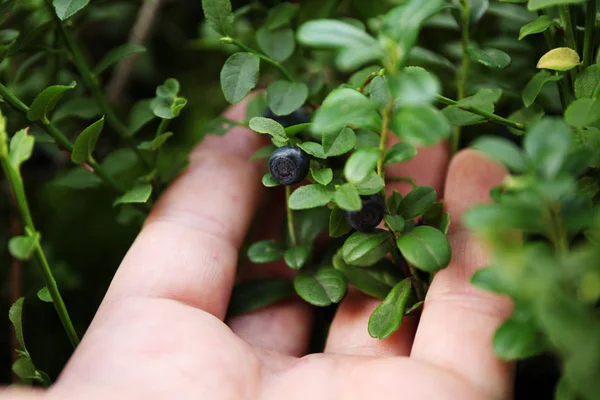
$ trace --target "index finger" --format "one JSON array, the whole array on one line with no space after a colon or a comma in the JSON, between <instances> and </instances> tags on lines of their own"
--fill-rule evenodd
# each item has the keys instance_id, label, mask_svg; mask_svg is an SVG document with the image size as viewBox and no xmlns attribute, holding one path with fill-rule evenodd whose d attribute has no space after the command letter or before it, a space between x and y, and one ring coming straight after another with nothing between
<instances>
[{"instance_id":1,"label":"index finger","mask_svg":"<svg viewBox=\"0 0 600 400\"><path fill-rule=\"evenodd\" d=\"M258 203L261 191L262 164L249 161L251 155L263 144L263 138L246 128L236 127L222 137L208 136L191 155L189 168L178 178L164 194L154 208L141 232L120 266L109 289L103 306L132 297L164 298L178 301L204 310L220 318L224 317L235 275L239 250ZM244 119L245 103L240 103L229 110L226 114L229 119L238 120Z\"/></svg>"}]
</instances>

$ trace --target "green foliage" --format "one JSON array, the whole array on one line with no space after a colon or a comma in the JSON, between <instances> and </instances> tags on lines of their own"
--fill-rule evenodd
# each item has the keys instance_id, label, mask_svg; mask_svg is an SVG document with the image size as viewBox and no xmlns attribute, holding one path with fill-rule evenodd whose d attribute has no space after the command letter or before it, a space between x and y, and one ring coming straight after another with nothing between
<instances>
[{"instance_id":1,"label":"green foliage","mask_svg":"<svg viewBox=\"0 0 600 400\"><path fill-rule=\"evenodd\" d=\"M75 142L73 151L71 155L71 161L77 164L81 164L91 159L94 150L98 139L104 127L104 118L102 118L85 129L81 133Z\"/></svg>"},{"instance_id":2,"label":"green foliage","mask_svg":"<svg viewBox=\"0 0 600 400\"><path fill-rule=\"evenodd\" d=\"M324 307L341 301L346 292L347 285L343 274L332 267L321 266L311 271L304 271L295 276L294 283L294 287L297 294L308 303L317 306Z\"/></svg>"},{"instance_id":3,"label":"green foliage","mask_svg":"<svg viewBox=\"0 0 600 400\"><path fill-rule=\"evenodd\" d=\"M412 293L410 280L405 279L392 288L385 299L375 310L371 316L368 323L368 331L371 337L381 339L386 339L399 328L402 322L407 305Z\"/></svg>"}]
</instances>

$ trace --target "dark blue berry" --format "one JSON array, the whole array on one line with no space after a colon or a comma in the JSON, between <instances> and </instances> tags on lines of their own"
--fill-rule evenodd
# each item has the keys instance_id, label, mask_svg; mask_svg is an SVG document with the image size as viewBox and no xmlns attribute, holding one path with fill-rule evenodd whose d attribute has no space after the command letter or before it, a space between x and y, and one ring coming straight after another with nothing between
<instances>
[{"instance_id":1,"label":"dark blue berry","mask_svg":"<svg viewBox=\"0 0 600 400\"><path fill-rule=\"evenodd\" d=\"M385 204L383 199L380 195L362 196L362 210L354 212L346 211L345 214L347 220L354 229L360 232L368 233L371 232L380 224L384 217L385 211Z\"/></svg>"},{"instance_id":2,"label":"dark blue berry","mask_svg":"<svg viewBox=\"0 0 600 400\"><path fill-rule=\"evenodd\" d=\"M306 123L310 123L310 118L307 112L304 108L300 108L290 114L283 116L278 116L273 113L270 109L267 109L263 116L274 120L281 124L285 128L292 126Z\"/></svg>"},{"instance_id":3,"label":"dark blue berry","mask_svg":"<svg viewBox=\"0 0 600 400\"><path fill-rule=\"evenodd\" d=\"M273 152L269 160L269 169L271 174L276 181L287 186L299 183L307 176L310 166L310 158L302 149L292 146L283 146Z\"/></svg>"}]
</instances>

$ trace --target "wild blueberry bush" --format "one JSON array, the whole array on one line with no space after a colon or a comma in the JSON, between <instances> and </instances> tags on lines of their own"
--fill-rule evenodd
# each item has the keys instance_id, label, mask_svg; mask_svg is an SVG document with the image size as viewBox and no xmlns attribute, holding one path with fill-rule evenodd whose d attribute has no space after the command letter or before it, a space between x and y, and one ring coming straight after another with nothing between
<instances>
[{"instance_id":1,"label":"wild blueberry bush","mask_svg":"<svg viewBox=\"0 0 600 400\"><path fill-rule=\"evenodd\" d=\"M330 307L343 299L349 286L381 300L364 329L374 338L385 339L401 326L404 314L419 315L432 277L451 262L451 250L446 236L451 220L438 193L431 187L417 185L411 177L386 177L385 167L413 159L422 148L448 141L451 153L470 146L505 164L512 174L491 193L494 203L470 209L463 223L488 243L493 263L472 276L473 285L511 297L515 306L512 316L499 327L491 345L502 360L521 360L548 353L560 360L561 377L554 396L560 399L596 399L600 390L600 217L598 213L600 134L600 62L597 48L598 0L340 0L260 1L203 0L200 33L180 52L202 50L228 55L211 78L221 89L211 93L235 104L247 98L246 120L237 122L222 116L204 122L194 142L207 134L220 135L242 125L271 140L251 157L265 163L264 186L285 191L286 216L282 238L249 243L240 258L259 264L282 260L297 273L293 280L274 278L242 282L234 289L228 315L248 313L295 295L317 307ZM113 96L107 72L117 75L129 59L149 50L134 40L100 52L101 57L91 57L93 42L82 40L77 29L109 18L120 10L115 3L105 10L88 0L3 0L0 7L0 95L3 100L0 122L0 159L12 205L23 229L8 230L7 247L14 261L34 261L43 282L37 296L53 305L73 347L80 340L58 286L70 282L52 263L54 259L32 216L25 170L44 146L67 154L74 167L50 173L51 184L70 190L102 192L122 225L138 228L162 190L186 165L188 145L181 145L179 116L202 107L206 97L192 94L174 78L163 79L149 96L125 100ZM9 309L18 348L13 370L24 381L49 386L50 379L26 347L22 326L23 297ZM413 186L406 195L386 192L386 183L396 180Z\"/></svg>"}]
</instances>

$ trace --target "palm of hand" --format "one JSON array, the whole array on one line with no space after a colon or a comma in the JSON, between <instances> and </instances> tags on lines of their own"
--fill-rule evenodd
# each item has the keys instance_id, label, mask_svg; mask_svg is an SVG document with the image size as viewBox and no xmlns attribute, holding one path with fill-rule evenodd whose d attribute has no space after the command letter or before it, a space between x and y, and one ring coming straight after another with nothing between
<instances>
[{"instance_id":1,"label":"palm of hand","mask_svg":"<svg viewBox=\"0 0 600 400\"><path fill-rule=\"evenodd\" d=\"M394 396L412 399L461 399L510 398L511 392L512 368L494 357L491 347L492 333L510 310L507 300L483 294L467 284L474 270L486 264L486 253L460 226L460 215L470 204L487 200L487 192L505 176L504 169L470 150L455 157L449 167L446 180L447 150L442 146L422 151L418 157L388 173L414 176L418 183L444 190L447 206L453 217L450 237L454 258L449 268L437 274L430 289L420 322L407 317L399 331L382 342L367 336L366 321L378 302L352 289L341 304L331 326L324 353L305 356L311 331L312 311L307 305L293 299L223 323L236 271L237 253L260 198L261 169L246 160L262 144L255 134L240 128L221 138L208 138L195 153L190 167L164 195L123 262L102 305L81 344L56 385L42 396L52 398L140 398L266 399L368 399ZM242 277L290 274L282 265L261 268L243 266ZM241 119L243 105L228 112L231 119ZM23 395L38 398L38 393ZM271 235L272 227L262 234Z\"/></svg>"}]
</instances>

